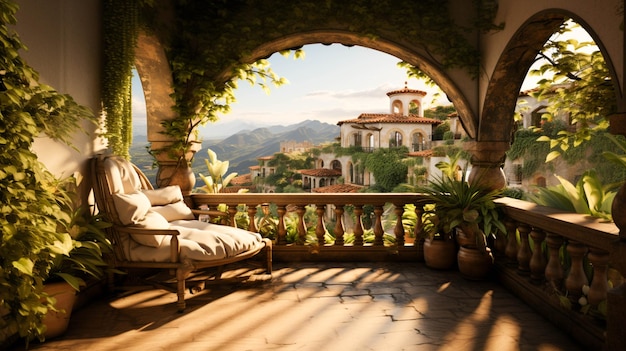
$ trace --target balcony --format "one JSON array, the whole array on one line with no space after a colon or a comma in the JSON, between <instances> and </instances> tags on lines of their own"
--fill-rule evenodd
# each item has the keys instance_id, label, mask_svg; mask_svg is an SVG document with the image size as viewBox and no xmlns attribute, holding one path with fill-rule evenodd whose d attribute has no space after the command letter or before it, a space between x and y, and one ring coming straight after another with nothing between
<instances>
[{"instance_id":1,"label":"balcony","mask_svg":"<svg viewBox=\"0 0 626 351\"><path fill-rule=\"evenodd\" d=\"M500 199L505 211L508 233L501 235L491 244L495 254L495 278L554 323L566 329L582 344L598 350L605 344L606 320L589 312L606 303L610 284L617 286L622 283L622 273L616 270L623 265L625 259L614 254L620 231L613 223L605 223L584 215L568 213L509 198ZM405 243L405 229L401 221L404 205L423 203L423 198L418 194L395 193L391 194L281 194L244 194L194 195L194 201L214 207L221 203L229 205L230 219L234 220L238 205L245 204L251 219L264 204L272 203L277 206L279 220L274 256L276 261L293 262L391 262L414 262L424 259L419 245ZM318 243L323 242L325 230L332 231L337 239L332 244L316 245L305 245L307 233L304 217L306 206L314 206L317 216L315 231ZM363 242L363 210L366 204L373 207L372 230L375 238L370 245ZM297 217L298 240L292 244L287 243L285 221L289 208ZM344 228L345 221L336 220L333 228L326 228L325 220L333 214L337 218L343 218L347 207L353 208L355 219L353 228ZM396 221L385 225L384 210L389 203L393 205ZM589 287L586 298L591 308L578 305L584 285ZM343 242L343 233L354 233L354 242L349 244ZM390 232L396 241L392 244L385 244L384 236ZM252 221L249 230L257 231ZM567 299L571 307L563 307ZM419 224L414 231L419 232Z\"/></svg>"},{"instance_id":2,"label":"balcony","mask_svg":"<svg viewBox=\"0 0 626 351\"><path fill-rule=\"evenodd\" d=\"M103 350L127 345L138 348L173 347L224 350L285 348L290 349L363 349L367 346L374 350L426 347L430 349L550 349L554 350L605 349L616 340L608 340L623 324L623 294L610 289L608 281L616 287L621 284L625 257L618 254L618 227L582 215L567 213L508 198L499 200L504 207L508 232L491 243L495 254L493 279L477 282L461 278L458 271L436 271L424 267L420 242L407 243L402 222L389 217L401 218L405 204L423 203L420 194L193 194L193 202L214 208L221 204L229 205L228 216L234 222L243 204L250 218L274 205L278 214L274 253L276 269L272 280L241 280L252 273L248 267L232 267L225 275L227 280L188 297L189 312L176 316L172 303L176 297L161 290L146 290L110 301L98 301L78 311L66 336L32 349L55 350L69 346ZM594 308L608 302L608 316L604 318L578 304L583 285L590 286L585 298ZM343 227L348 220L336 220L331 228L326 228L329 217L343 218L350 211L355 226ZM313 207L316 218L307 220L315 228L307 229L306 207ZM327 229L338 239L331 244L323 244ZM364 238L370 218L373 238L369 244ZM371 218L364 217L366 206L373 209ZM258 231L257 222L250 221L250 230ZM353 240L344 243L344 233L349 233ZM296 225L295 237L286 227ZM552 323L538 317L537 312Z\"/></svg>"}]
</instances>

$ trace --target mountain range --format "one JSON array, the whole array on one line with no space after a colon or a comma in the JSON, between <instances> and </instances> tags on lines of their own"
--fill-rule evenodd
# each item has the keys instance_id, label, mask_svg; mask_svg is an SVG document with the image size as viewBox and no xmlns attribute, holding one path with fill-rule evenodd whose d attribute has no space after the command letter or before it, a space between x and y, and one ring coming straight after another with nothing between
<instances>
[{"instance_id":1,"label":"mountain range","mask_svg":"<svg viewBox=\"0 0 626 351\"><path fill-rule=\"evenodd\" d=\"M195 155L193 166L195 173L207 173L204 159L208 158L207 147L217 153L218 160L228 160L230 164L228 172L236 172L241 175L249 173L249 167L258 164L258 158L264 156L270 156L280 151L280 143L288 141L302 142L307 141L317 144L332 142L339 136L340 132L339 126L314 120L308 120L292 125L285 126L281 125L256 127L252 124L238 125L241 129L236 131L231 135L222 139L215 139L216 132L203 134L202 149ZM145 135L135 135L133 139L133 146L130 151L133 162L143 170L153 182L156 171L151 169L152 157L146 153L147 139Z\"/></svg>"}]
</instances>

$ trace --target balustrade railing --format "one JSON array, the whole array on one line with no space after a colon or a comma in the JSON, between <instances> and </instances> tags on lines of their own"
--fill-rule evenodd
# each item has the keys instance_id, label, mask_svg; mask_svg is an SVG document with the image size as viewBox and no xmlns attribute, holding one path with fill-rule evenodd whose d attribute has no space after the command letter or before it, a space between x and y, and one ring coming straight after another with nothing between
<instances>
[{"instance_id":1,"label":"balustrade railing","mask_svg":"<svg viewBox=\"0 0 626 351\"><path fill-rule=\"evenodd\" d=\"M623 283L623 276L626 272L620 272L612 267L621 267L626 258L613 254L619 238L619 230L614 224L582 214L569 213L523 201L507 198L497 200L505 207L507 235L499 237L498 247L501 255L497 259L499 270L498 280L508 286L525 300L539 309L547 312L546 317L567 330L576 338L588 347L601 350L605 346L606 312L612 307L607 304L607 295L611 286L617 287Z\"/></svg>"},{"instance_id":2,"label":"balustrade railing","mask_svg":"<svg viewBox=\"0 0 626 351\"><path fill-rule=\"evenodd\" d=\"M495 255L497 278L526 302L536 307L555 323L564 327L573 336L589 347L602 347L604 343L606 324L616 322L603 320L600 315L604 308L611 309L607 302L607 293L611 287L621 285L624 273L612 268L625 266L626 257L614 254L614 247L619 238L619 231L615 225L584 215L565 212L510 198L497 200L503 206L507 233L498 235L492 244ZM417 193L353 194L269 194L244 193L240 194L192 194L194 206L204 204L214 209L220 204L227 204L231 223L235 221L238 205L246 205L249 218L254 218L264 205L271 204L276 206L278 221L274 250L275 254L289 260L326 259L356 261L394 258L405 261L417 261L424 258L420 245L405 243L405 235L412 234L418 244L421 230L421 204L425 204L425 198ZM317 244L305 246L308 230L304 218L307 206L313 206L317 217L314 230ZM295 212L298 217L297 232L298 240L288 245L285 217L288 212ZM363 213L366 206L373 207L372 229L375 239L370 243L364 243ZM402 219L406 203L415 205L417 224L408 233ZM393 204L393 222L387 225L387 233L392 232L396 242L391 245L385 243L384 210L388 204ZM332 244L325 244L326 223L330 213L337 219L329 230L336 238ZM348 206L352 209L354 226L345 228L344 215ZM348 244L343 239L345 233L354 233L354 240ZM255 220L250 220L249 230L258 231ZM581 297L585 298L590 307L581 307Z\"/></svg>"}]
</instances>

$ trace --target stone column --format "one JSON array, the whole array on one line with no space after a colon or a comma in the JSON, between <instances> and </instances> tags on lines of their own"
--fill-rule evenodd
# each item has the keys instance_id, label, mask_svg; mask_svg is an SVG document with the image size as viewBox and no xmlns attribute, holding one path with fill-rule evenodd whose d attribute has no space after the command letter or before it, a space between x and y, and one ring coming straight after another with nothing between
<instances>
[{"instance_id":1,"label":"stone column","mask_svg":"<svg viewBox=\"0 0 626 351\"><path fill-rule=\"evenodd\" d=\"M471 153L471 163L472 167L468 181L475 184L483 184L491 189L503 189L507 184L504 172L502 168L504 163L506 151L510 148L510 143L505 141L500 142L474 141L466 143L466 150Z\"/></svg>"},{"instance_id":2,"label":"stone column","mask_svg":"<svg viewBox=\"0 0 626 351\"><path fill-rule=\"evenodd\" d=\"M147 137L159 167L156 182L156 187L162 187L170 185L179 185L184 195L189 194L195 185L195 176L187 163L201 146L195 139L195 135L191 135L194 140L190 140L189 152L182 158L178 155L171 155L167 152L157 152L168 147L172 142L171 138L164 134L165 129L162 124L163 121L172 120L178 117L172 108L174 101L171 96L173 92L173 82L171 70L164 50L156 36L140 32L135 57L135 66L139 74L146 102L147 126Z\"/></svg>"},{"instance_id":3,"label":"stone column","mask_svg":"<svg viewBox=\"0 0 626 351\"><path fill-rule=\"evenodd\" d=\"M611 350L626 349L626 330L623 326L624 316L626 316L626 284L622 284L607 292L607 349ZM612 205L612 214L615 225L619 228L619 239L617 240L611 253L611 266L616 269L624 276L626 276L626 186L624 183L617 193ZM611 134L626 135L626 113L620 113L610 116L610 129Z\"/></svg>"}]
</instances>

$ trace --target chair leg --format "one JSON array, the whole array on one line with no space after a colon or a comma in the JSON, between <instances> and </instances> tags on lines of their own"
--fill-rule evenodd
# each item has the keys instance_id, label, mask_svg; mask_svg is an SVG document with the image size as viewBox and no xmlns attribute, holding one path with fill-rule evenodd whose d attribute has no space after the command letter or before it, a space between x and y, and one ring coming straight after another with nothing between
<instances>
[{"instance_id":1,"label":"chair leg","mask_svg":"<svg viewBox=\"0 0 626 351\"><path fill-rule=\"evenodd\" d=\"M266 238L265 240L266 242L266 246L264 249L266 256L266 273L268 274L272 274L273 268L273 252L272 244L271 240Z\"/></svg>"},{"instance_id":2,"label":"chair leg","mask_svg":"<svg viewBox=\"0 0 626 351\"><path fill-rule=\"evenodd\" d=\"M180 268L176 270L177 288L177 302L178 312L182 312L181 313L185 310L186 306L185 297L185 273L182 268L181 270Z\"/></svg>"}]
</instances>

